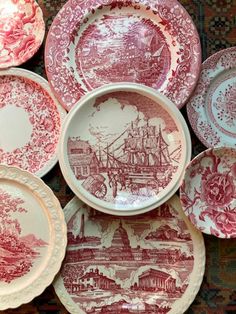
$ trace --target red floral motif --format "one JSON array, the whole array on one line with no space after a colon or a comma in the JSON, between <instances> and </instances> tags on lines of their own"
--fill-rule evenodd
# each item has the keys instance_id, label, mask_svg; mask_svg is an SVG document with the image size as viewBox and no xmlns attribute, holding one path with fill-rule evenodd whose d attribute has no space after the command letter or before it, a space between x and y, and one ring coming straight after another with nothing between
<instances>
[{"instance_id":1,"label":"red floral motif","mask_svg":"<svg viewBox=\"0 0 236 314\"><path fill-rule=\"evenodd\" d=\"M37 83L19 76L0 76L0 108L6 106L14 106L22 108L26 111L29 117L29 120L32 125L32 131L30 141L23 146L11 151L4 151L4 148L0 152L0 162L4 164L15 165L32 173L35 173L43 168L44 166L55 154L60 132L61 123L60 116L56 107L56 105L50 95ZM37 145L37 151L35 148Z\"/></svg>"},{"instance_id":2,"label":"red floral motif","mask_svg":"<svg viewBox=\"0 0 236 314\"><path fill-rule=\"evenodd\" d=\"M42 13L36 1L32 0L25 0L21 1L17 0L4 0L4 6L0 5L0 68L3 68L15 65L19 65L29 59L37 50L41 44L44 36L45 28Z\"/></svg>"},{"instance_id":3,"label":"red floral motif","mask_svg":"<svg viewBox=\"0 0 236 314\"><path fill-rule=\"evenodd\" d=\"M22 228L17 218L12 219L12 214L26 214L28 210L23 206L24 202L20 197L15 198L0 188L0 282L10 283L28 273L32 267L35 260L40 257L39 247L43 247L48 244L39 238L38 240L34 234L30 234L22 236Z\"/></svg>"},{"instance_id":4,"label":"red floral motif","mask_svg":"<svg viewBox=\"0 0 236 314\"><path fill-rule=\"evenodd\" d=\"M205 221L205 216L207 216L211 218L217 228L217 230L215 230L213 234L217 236L219 236L219 231L221 231L225 236L226 237L236 237L236 208L231 209L227 208L223 211L217 211L212 208L208 208L208 209L202 212L199 218L204 221ZM214 230L214 228L211 229Z\"/></svg>"},{"instance_id":5,"label":"red floral motif","mask_svg":"<svg viewBox=\"0 0 236 314\"><path fill-rule=\"evenodd\" d=\"M202 181L202 197L205 202L209 205L215 206L219 206L226 205L233 199L234 191L235 190L233 181L232 177L228 174L216 173L214 173L207 177L207 179Z\"/></svg>"}]
</instances>

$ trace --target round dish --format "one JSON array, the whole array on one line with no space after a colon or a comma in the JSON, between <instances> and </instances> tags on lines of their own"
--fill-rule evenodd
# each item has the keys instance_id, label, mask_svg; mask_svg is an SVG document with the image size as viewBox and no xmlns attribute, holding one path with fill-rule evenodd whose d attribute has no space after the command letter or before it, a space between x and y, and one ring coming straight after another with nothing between
<instances>
[{"instance_id":1,"label":"round dish","mask_svg":"<svg viewBox=\"0 0 236 314\"><path fill-rule=\"evenodd\" d=\"M58 297L71 314L84 313L118 313L125 312L125 309L131 313L159 313L180 314L184 313L193 301L199 289L204 275L205 259L205 249L202 234L192 226L182 211L178 196L174 197L159 208L142 215L123 219L119 217L103 214L88 207L75 197L64 209L68 228L68 243L66 255L62 268L53 284Z\"/></svg>"},{"instance_id":2,"label":"round dish","mask_svg":"<svg viewBox=\"0 0 236 314\"><path fill-rule=\"evenodd\" d=\"M35 73L19 68L11 68L10 70L0 70L0 163L8 165L16 166L42 177L54 166L58 159L57 150L62 121L66 115L66 111L61 107L53 95L47 81Z\"/></svg>"},{"instance_id":3,"label":"round dish","mask_svg":"<svg viewBox=\"0 0 236 314\"><path fill-rule=\"evenodd\" d=\"M187 111L189 120L192 127L201 142L207 147L216 147L225 146L236 147L236 107L235 103L236 89L236 47L226 49L222 50L211 56L203 63L200 76L197 87L190 101L187 105Z\"/></svg>"},{"instance_id":4,"label":"round dish","mask_svg":"<svg viewBox=\"0 0 236 314\"><path fill-rule=\"evenodd\" d=\"M32 299L42 293L45 288L51 283L54 277L59 270L65 254L67 240L66 233L66 227L63 212L58 201L51 190L38 178L27 172L15 167L1 166L0 167L0 204L1 208L0 225L0 310L5 310L9 308L15 308L24 303L30 302Z\"/></svg>"},{"instance_id":5,"label":"round dish","mask_svg":"<svg viewBox=\"0 0 236 314\"><path fill-rule=\"evenodd\" d=\"M236 149L221 147L223 148L209 149L203 152L193 159L186 169L185 177L180 189L180 197L184 211L194 225L200 230L205 233L214 235L221 238L236 238L236 221L235 217L236 213Z\"/></svg>"},{"instance_id":6,"label":"round dish","mask_svg":"<svg viewBox=\"0 0 236 314\"><path fill-rule=\"evenodd\" d=\"M132 82L146 85L164 94L180 108L184 105L195 87L199 75L201 63L201 47L198 33L189 15L177 0L159 1L155 0L143 1L91 0L85 1L79 0L77 1L68 1L59 12L54 20L47 36L45 52L45 64L48 79L57 98L66 109L70 110L82 96L93 89L109 83L122 82Z\"/></svg>"},{"instance_id":7,"label":"round dish","mask_svg":"<svg viewBox=\"0 0 236 314\"><path fill-rule=\"evenodd\" d=\"M39 6L35 0L5 0L0 2L0 68L6 68L19 65L25 62L34 55L42 44L45 33L45 25L41 8Z\"/></svg>"},{"instance_id":8,"label":"round dish","mask_svg":"<svg viewBox=\"0 0 236 314\"><path fill-rule=\"evenodd\" d=\"M82 98L68 114L63 127L59 145L59 161L62 172L69 186L78 197L93 207L104 212L119 215L130 215L148 211L162 204L173 195L179 186L185 166L190 160L191 152L191 143L188 128L181 114L174 104L165 97L154 90L144 86L130 83L131 84L111 84L95 90Z\"/></svg>"}]
</instances>

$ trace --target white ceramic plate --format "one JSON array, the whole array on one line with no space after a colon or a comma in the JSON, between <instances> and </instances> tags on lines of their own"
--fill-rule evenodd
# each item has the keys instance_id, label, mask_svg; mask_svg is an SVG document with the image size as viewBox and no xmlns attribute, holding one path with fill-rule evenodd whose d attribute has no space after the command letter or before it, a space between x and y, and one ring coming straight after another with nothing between
<instances>
[{"instance_id":1,"label":"white ceramic plate","mask_svg":"<svg viewBox=\"0 0 236 314\"><path fill-rule=\"evenodd\" d=\"M0 3L0 68L8 68L13 66L17 66L25 62L34 55L42 44L45 33L45 25L42 11L38 4L35 0L1 0Z\"/></svg>"},{"instance_id":2,"label":"white ceramic plate","mask_svg":"<svg viewBox=\"0 0 236 314\"><path fill-rule=\"evenodd\" d=\"M47 36L45 51L45 65L48 79L57 98L66 109L70 110L81 97L93 89L109 83L122 82L134 82L151 87L167 96L179 109L184 105L192 92L197 82L200 70L201 60L201 47L198 33L190 16L177 0L150 0L146 1L140 0L131 1L103 0L78 0L76 1L68 1L62 8L55 18Z\"/></svg>"},{"instance_id":3,"label":"white ceramic plate","mask_svg":"<svg viewBox=\"0 0 236 314\"><path fill-rule=\"evenodd\" d=\"M104 214L90 208L75 197L64 209L68 228L68 243L66 255L62 268L54 283L56 293L69 312L73 314L96 313L121 313L129 310L129 313L158 313L181 314L185 312L196 296L203 278L205 263L205 249L202 234L194 228L182 211L178 197L175 196L165 204L151 212L133 217L124 218Z\"/></svg>"},{"instance_id":4,"label":"white ceramic plate","mask_svg":"<svg viewBox=\"0 0 236 314\"><path fill-rule=\"evenodd\" d=\"M181 114L174 104L164 96L145 86L134 84L111 84L95 90L86 96L70 111L64 124L59 146L59 160L62 172L68 184L77 196L93 207L104 212L120 215L129 215L145 212L163 203L173 195L179 186L185 166L190 161L191 151L191 143L188 128Z\"/></svg>"},{"instance_id":5,"label":"white ceramic plate","mask_svg":"<svg viewBox=\"0 0 236 314\"><path fill-rule=\"evenodd\" d=\"M15 308L24 303L30 302L32 299L42 293L45 288L50 284L60 268L65 252L67 240L66 235L66 226L63 213L59 202L50 189L44 184L42 180L25 171L15 167L10 167L1 165L0 168L0 273L0 310L4 310L8 308Z\"/></svg>"},{"instance_id":6,"label":"white ceramic plate","mask_svg":"<svg viewBox=\"0 0 236 314\"><path fill-rule=\"evenodd\" d=\"M62 108L53 95L47 81L40 76L32 72L19 68L11 68L10 70L0 70L0 163L13 166L17 166L41 177L47 173L55 164L58 160L57 151L62 122L67 112Z\"/></svg>"},{"instance_id":7,"label":"white ceramic plate","mask_svg":"<svg viewBox=\"0 0 236 314\"><path fill-rule=\"evenodd\" d=\"M236 147L236 105L235 101L236 95L236 47L232 47L218 52L211 56L203 63L199 81L192 97L187 105L188 118L194 131L202 143L207 147L218 147L225 146Z\"/></svg>"},{"instance_id":8,"label":"white ceramic plate","mask_svg":"<svg viewBox=\"0 0 236 314\"><path fill-rule=\"evenodd\" d=\"M200 230L205 233L214 235L221 238L236 238L236 153L236 149L223 147L221 148L209 149L201 153L193 159L186 169L185 177L180 189L180 197L184 211L194 225Z\"/></svg>"}]
</instances>

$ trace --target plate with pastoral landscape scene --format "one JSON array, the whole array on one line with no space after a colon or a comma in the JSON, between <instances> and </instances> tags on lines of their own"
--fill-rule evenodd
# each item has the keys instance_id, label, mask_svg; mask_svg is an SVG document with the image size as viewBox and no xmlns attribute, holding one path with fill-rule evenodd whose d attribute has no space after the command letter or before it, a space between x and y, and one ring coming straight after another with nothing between
<instances>
[{"instance_id":1,"label":"plate with pastoral landscape scene","mask_svg":"<svg viewBox=\"0 0 236 314\"><path fill-rule=\"evenodd\" d=\"M0 165L0 170L0 277L0 310L5 310L9 308L15 308L21 305L29 302L35 297L41 294L47 286L49 286L60 268L65 252L67 240L66 233L66 226L62 209L59 202L50 189L46 186L42 180L29 173L18 168Z\"/></svg>"},{"instance_id":2,"label":"plate with pastoral landscape scene","mask_svg":"<svg viewBox=\"0 0 236 314\"><path fill-rule=\"evenodd\" d=\"M142 84L151 87L167 96L179 109L184 105L192 92L198 80L201 62L201 47L198 33L190 16L178 1L174 0L161 1L154 0L144 1L90 0L69 1L64 5L55 18L51 26L46 40L45 61L47 77L57 98L66 109L70 110L83 95L92 90L106 84L118 82L130 82Z\"/></svg>"}]
</instances>

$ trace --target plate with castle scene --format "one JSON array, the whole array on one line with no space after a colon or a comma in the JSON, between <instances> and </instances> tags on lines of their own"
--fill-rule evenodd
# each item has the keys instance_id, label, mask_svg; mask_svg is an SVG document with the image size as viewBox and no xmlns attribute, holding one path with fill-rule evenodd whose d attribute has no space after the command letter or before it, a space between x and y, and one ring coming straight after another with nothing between
<instances>
[{"instance_id":1,"label":"plate with castle scene","mask_svg":"<svg viewBox=\"0 0 236 314\"><path fill-rule=\"evenodd\" d=\"M28 172L22 170L18 168L1 165L0 168L0 311L10 308L15 308L21 305L29 302L35 297L41 294L47 286L49 286L58 272L65 254L67 240L66 227L64 215L59 202L47 185L42 180Z\"/></svg>"},{"instance_id":2,"label":"plate with castle scene","mask_svg":"<svg viewBox=\"0 0 236 314\"><path fill-rule=\"evenodd\" d=\"M42 77L30 71L19 68L12 68L0 71L0 163L12 166L16 166L35 174L40 177L44 175L55 165L58 160L57 151L62 122L66 115L66 111L58 102L52 93L48 82Z\"/></svg>"},{"instance_id":3,"label":"plate with castle scene","mask_svg":"<svg viewBox=\"0 0 236 314\"><path fill-rule=\"evenodd\" d=\"M0 3L0 68L8 68L13 66L17 66L25 62L33 56L37 52L43 41L45 33L45 25L41 8L35 0L2 0Z\"/></svg>"},{"instance_id":4,"label":"plate with castle scene","mask_svg":"<svg viewBox=\"0 0 236 314\"><path fill-rule=\"evenodd\" d=\"M57 98L66 109L70 110L81 97L90 91L106 84L118 82L130 82L142 84L151 87L167 96L179 109L186 103L197 82L201 64L201 47L198 33L190 16L181 4L176 0L134 0L129 1L105 0L79 0L75 1L69 1L64 5L55 18L51 26L46 40L45 55L45 66L48 79Z\"/></svg>"},{"instance_id":5,"label":"plate with castle scene","mask_svg":"<svg viewBox=\"0 0 236 314\"><path fill-rule=\"evenodd\" d=\"M132 83L126 84L114 83L97 89L84 96L68 114L63 125L59 146L59 161L62 172L69 186L78 197L94 208L110 214L121 215L133 215L150 210L160 205L172 196L179 187L185 167L190 160L191 152L191 142L188 128L184 119L180 112L172 102L163 95L146 86Z\"/></svg>"},{"instance_id":6,"label":"plate with castle scene","mask_svg":"<svg viewBox=\"0 0 236 314\"><path fill-rule=\"evenodd\" d=\"M185 213L196 227L204 233L213 235L222 238L236 238L236 153L236 149L228 147L221 147L217 148L211 148L201 153L193 159L186 169L186 170L183 182L180 188L180 198Z\"/></svg>"},{"instance_id":7,"label":"plate with castle scene","mask_svg":"<svg viewBox=\"0 0 236 314\"><path fill-rule=\"evenodd\" d=\"M201 142L208 148L220 147L225 146L236 147L236 104L235 100L236 96L236 47L232 47L220 51L211 56L203 63L199 80L196 88L187 106L187 113L191 126Z\"/></svg>"},{"instance_id":8,"label":"plate with castle scene","mask_svg":"<svg viewBox=\"0 0 236 314\"><path fill-rule=\"evenodd\" d=\"M173 196L167 203L147 213L136 216L135 220L131 217L112 216L97 211L86 205L76 197L64 208L68 231L68 244L66 252L66 256L59 274L53 284L57 295L71 314L118 313L136 313L145 314L159 313L180 314L184 313L193 301L200 287L203 278L205 265L205 249L202 234L192 225L184 214L177 196Z\"/></svg>"}]
</instances>

